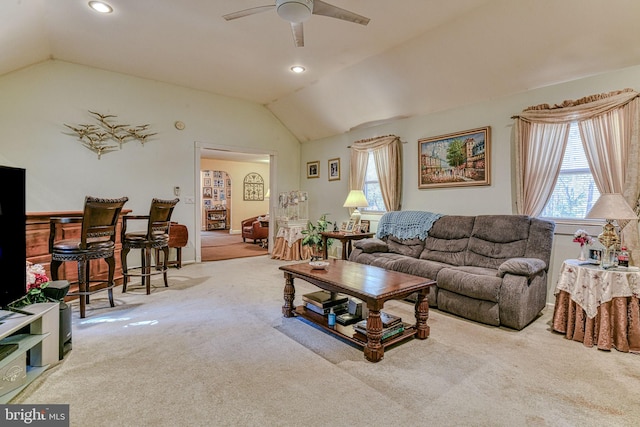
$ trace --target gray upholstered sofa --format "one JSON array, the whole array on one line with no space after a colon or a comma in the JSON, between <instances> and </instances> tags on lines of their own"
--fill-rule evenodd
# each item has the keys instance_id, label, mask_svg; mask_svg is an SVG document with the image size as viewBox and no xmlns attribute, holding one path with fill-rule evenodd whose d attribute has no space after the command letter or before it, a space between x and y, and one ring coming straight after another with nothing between
<instances>
[{"instance_id":1,"label":"gray upholstered sofa","mask_svg":"<svg viewBox=\"0 0 640 427\"><path fill-rule=\"evenodd\" d=\"M438 286L429 295L430 305L465 318L491 325L502 325L519 330L535 319L546 304L547 278L555 223L521 215L492 215L470 216L442 215L425 212L404 211L386 213L380 220L376 237L357 241L349 259L356 262L378 266L383 268L435 279Z\"/></svg>"}]
</instances>

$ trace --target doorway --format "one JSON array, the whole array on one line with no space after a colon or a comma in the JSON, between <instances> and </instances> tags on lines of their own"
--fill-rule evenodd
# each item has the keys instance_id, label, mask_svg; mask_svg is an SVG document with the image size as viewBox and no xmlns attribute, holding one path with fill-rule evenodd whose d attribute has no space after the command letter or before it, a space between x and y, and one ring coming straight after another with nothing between
<instances>
[{"instance_id":1,"label":"doorway","mask_svg":"<svg viewBox=\"0 0 640 427\"><path fill-rule=\"evenodd\" d=\"M196 262L203 262L203 240L207 246L211 244L211 239L215 239L216 250L228 253L225 259L242 256L239 252L233 257L235 249L232 245L242 242L240 222L246 217L262 215L271 211L271 199L266 197L261 201L243 201L243 190L242 185L245 172L259 170L265 180L265 192L277 194L275 182L275 176L277 156L273 151L196 142L195 147L195 157L194 161L196 174L195 185L195 220L198 230L195 236L195 242ZM224 170L229 176L231 183L229 203L234 206L229 216L229 228L225 230L215 230L218 236L203 236L202 224L205 219L204 212L201 208L204 199L200 172L203 164L207 164L206 169ZM274 221L270 220L267 253L271 253L271 246ZM255 249L260 249L264 254L264 249L257 244ZM217 164L223 166L217 167L210 166ZM215 237L225 238L219 240Z\"/></svg>"}]
</instances>

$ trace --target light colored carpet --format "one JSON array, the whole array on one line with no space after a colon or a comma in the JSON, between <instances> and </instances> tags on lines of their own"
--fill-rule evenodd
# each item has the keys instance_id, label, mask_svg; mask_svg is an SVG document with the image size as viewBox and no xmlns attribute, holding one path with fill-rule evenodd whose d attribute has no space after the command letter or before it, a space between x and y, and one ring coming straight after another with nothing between
<instances>
[{"instance_id":1,"label":"light colored carpet","mask_svg":"<svg viewBox=\"0 0 640 427\"><path fill-rule=\"evenodd\" d=\"M123 295L116 289L117 308L110 308L105 294L95 294L85 319L78 319L78 308L74 304L73 351L20 394L14 403L70 403L71 426L360 426L381 425L410 426L633 426L640 418L639 356L591 349L549 331L550 311L522 331L484 326L433 310L430 314L431 337L424 341L414 340L387 350L382 362L366 362L361 351L297 318L283 319L281 312L284 277L278 267L286 263L265 256L186 265L180 270L170 269L170 288L157 281L150 296L141 289ZM408 320L413 317L413 305L393 300L384 307ZM297 279L296 298L317 288Z\"/></svg>"}]
</instances>

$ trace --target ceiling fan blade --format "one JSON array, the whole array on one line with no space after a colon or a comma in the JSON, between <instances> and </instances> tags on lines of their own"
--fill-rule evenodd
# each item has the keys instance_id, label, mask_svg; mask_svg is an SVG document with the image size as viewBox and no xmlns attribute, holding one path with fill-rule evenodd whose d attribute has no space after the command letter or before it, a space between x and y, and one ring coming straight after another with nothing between
<instances>
[{"instance_id":1,"label":"ceiling fan blade","mask_svg":"<svg viewBox=\"0 0 640 427\"><path fill-rule=\"evenodd\" d=\"M295 46L298 47L304 47L304 43L303 24L301 23L291 23L291 27Z\"/></svg>"},{"instance_id":2,"label":"ceiling fan blade","mask_svg":"<svg viewBox=\"0 0 640 427\"><path fill-rule=\"evenodd\" d=\"M369 23L370 19L363 16L338 7L324 2L319 0L314 0L313 14L326 16L343 20L363 25L367 25Z\"/></svg>"},{"instance_id":3,"label":"ceiling fan blade","mask_svg":"<svg viewBox=\"0 0 640 427\"><path fill-rule=\"evenodd\" d=\"M251 15L260 13L275 9L275 5L267 5L265 6L261 6L247 9L228 14L222 16L227 21L244 17Z\"/></svg>"}]
</instances>

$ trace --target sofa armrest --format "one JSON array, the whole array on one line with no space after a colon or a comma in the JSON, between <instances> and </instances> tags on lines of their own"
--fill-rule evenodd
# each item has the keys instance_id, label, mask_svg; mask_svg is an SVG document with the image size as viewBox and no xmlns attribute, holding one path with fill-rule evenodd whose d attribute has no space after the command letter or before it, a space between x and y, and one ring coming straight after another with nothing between
<instances>
[{"instance_id":1,"label":"sofa armrest","mask_svg":"<svg viewBox=\"0 0 640 427\"><path fill-rule=\"evenodd\" d=\"M377 238L367 238L354 242L354 246L359 249L360 249L365 253L384 252L388 252L388 247L387 243Z\"/></svg>"},{"instance_id":2,"label":"sofa armrest","mask_svg":"<svg viewBox=\"0 0 640 427\"><path fill-rule=\"evenodd\" d=\"M257 220L257 217L250 217L252 218L245 219L241 221L241 227L250 226Z\"/></svg>"},{"instance_id":3,"label":"sofa armrest","mask_svg":"<svg viewBox=\"0 0 640 427\"><path fill-rule=\"evenodd\" d=\"M499 266L497 274L498 277L503 277L507 274L517 275L531 277L536 275L542 271L546 270L547 266L545 262L537 258L512 258L505 261Z\"/></svg>"}]
</instances>

